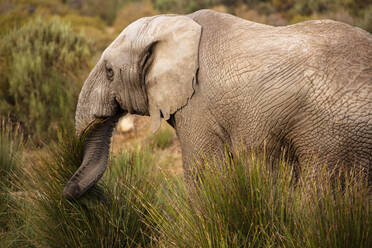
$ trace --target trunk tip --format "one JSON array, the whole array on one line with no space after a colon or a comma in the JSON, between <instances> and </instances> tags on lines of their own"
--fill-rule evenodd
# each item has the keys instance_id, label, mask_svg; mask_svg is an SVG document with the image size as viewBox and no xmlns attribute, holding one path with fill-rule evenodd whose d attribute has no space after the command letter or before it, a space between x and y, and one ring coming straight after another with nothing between
<instances>
[{"instance_id":1,"label":"trunk tip","mask_svg":"<svg viewBox=\"0 0 372 248\"><path fill-rule=\"evenodd\" d=\"M77 183L69 181L65 186L63 190L63 196L68 200L75 200L79 198L81 194L81 190L79 185Z\"/></svg>"}]
</instances>

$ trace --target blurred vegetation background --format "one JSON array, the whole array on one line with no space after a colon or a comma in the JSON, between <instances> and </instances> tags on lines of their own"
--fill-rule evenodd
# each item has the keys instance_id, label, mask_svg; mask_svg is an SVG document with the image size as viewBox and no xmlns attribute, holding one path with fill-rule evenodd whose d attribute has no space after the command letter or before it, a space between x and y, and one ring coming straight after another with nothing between
<instances>
[{"instance_id":1,"label":"blurred vegetation background","mask_svg":"<svg viewBox=\"0 0 372 248\"><path fill-rule=\"evenodd\" d=\"M101 181L80 200L71 202L65 200L61 193L64 186L81 162L84 141L74 135L74 116L78 94L84 81L105 48L127 25L139 18L164 13L176 13L185 14L204 8L230 13L252 21L274 25L287 25L306 20L329 18L351 24L372 32L372 1L366 0L155 0L0 0L0 247L234 247L372 247L372 217L370 191L364 176L352 172L343 179L321 169L319 177L305 171L295 187L291 184L291 169L282 161L278 166L279 172L274 175L267 170L264 161L250 154L237 158L230 170L228 165L203 165L209 169L200 184L197 201L198 213L190 203L182 176L180 149L173 130L164 124L156 134L152 134L145 119L138 119L133 133L120 134L119 129L113 137L108 169ZM221 173L213 167L228 169Z\"/></svg>"},{"instance_id":2,"label":"blurred vegetation background","mask_svg":"<svg viewBox=\"0 0 372 248\"><path fill-rule=\"evenodd\" d=\"M136 0L0 0L0 116L10 117L14 121L20 123L27 137L37 144L44 142L54 141L58 139L57 130L72 130L74 121L74 114L78 93L84 80L97 59L108 44L130 23L141 17L154 15L162 13L175 13L186 14L204 8L210 8L223 12L227 12L249 20L274 25L286 25L310 19L330 18L358 26L372 33L372 2L367 0Z\"/></svg>"}]
</instances>

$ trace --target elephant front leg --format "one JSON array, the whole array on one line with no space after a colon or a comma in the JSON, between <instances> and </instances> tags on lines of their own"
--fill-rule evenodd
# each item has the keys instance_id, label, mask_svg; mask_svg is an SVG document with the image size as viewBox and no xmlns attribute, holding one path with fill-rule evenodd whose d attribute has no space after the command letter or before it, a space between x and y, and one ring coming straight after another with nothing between
<instances>
[{"instance_id":1,"label":"elephant front leg","mask_svg":"<svg viewBox=\"0 0 372 248\"><path fill-rule=\"evenodd\" d=\"M194 215L199 215L202 210L202 206L200 204L200 198L204 195L199 191L204 189L201 188L202 181L205 174L205 170L211 168L206 168L206 162L210 165L213 163L219 163L215 161L220 160L220 162L223 158L224 151L222 143L215 143L213 144L205 145L201 147L197 145L191 146L195 149L187 149L190 147L188 146L182 149L182 157L184 172L184 178L188 197L187 197L190 209L192 209ZM213 164L212 167L213 168L215 164Z\"/></svg>"},{"instance_id":2,"label":"elephant front leg","mask_svg":"<svg viewBox=\"0 0 372 248\"><path fill-rule=\"evenodd\" d=\"M226 159L225 155L227 151L227 147L221 139L214 135L203 135L201 134L198 138L196 142L191 139L180 138L181 147L182 151L182 157L184 172L184 177L190 199L194 199L198 196L197 192L204 175L204 171L207 169L219 168L225 164L224 159Z\"/></svg>"},{"instance_id":3,"label":"elephant front leg","mask_svg":"<svg viewBox=\"0 0 372 248\"><path fill-rule=\"evenodd\" d=\"M230 145L228 141L230 140L227 133L228 132L222 133L221 128L218 124L214 115L210 111L206 104L205 104L203 96L196 93L186 106L178 111L173 117L172 126L174 126L181 145L183 166L184 170L185 181L191 195L192 195L194 191L193 188L197 187L205 169L205 162L212 163L223 160L225 152L225 148Z\"/></svg>"}]
</instances>

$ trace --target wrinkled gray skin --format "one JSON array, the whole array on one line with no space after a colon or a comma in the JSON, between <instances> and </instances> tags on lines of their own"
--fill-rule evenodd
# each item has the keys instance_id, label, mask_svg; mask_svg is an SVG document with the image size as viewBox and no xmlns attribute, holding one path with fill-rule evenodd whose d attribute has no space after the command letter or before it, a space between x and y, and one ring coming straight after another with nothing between
<instances>
[{"instance_id":1,"label":"wrinkled gray skin","mask_svg":"<svg viewBox=\"0 0 372 248\"><path fill-rule=\"evenodd\" d=\"M222 157L226 145L232 155L243 146L259 149L265 148L272 159L278 157L282 149L286 149L292 162L297 165L304 164L307 159L315 155L319 160L332 166L339 164L350 166L356 164L366 168L372 168L372 35L358 28L330 20L310 21L283 27L275 27L254 23L230 15L202 9L187 16L165 15L140 19L127 27L105 51L86 81L80 94L76 114L76 129L79 134L96 118L108 120L103 124L97 125L86 141L83 163L67 184L63 192L67 199L78 198L101 177L106 167L111 133L118 118L127 113L151 116L151 126L155 132L160 124L160 118L166 119L175 129L181 144L183 164L186 176L191 174L194 160L203 157Z\"/></svg>"}]
</instances>

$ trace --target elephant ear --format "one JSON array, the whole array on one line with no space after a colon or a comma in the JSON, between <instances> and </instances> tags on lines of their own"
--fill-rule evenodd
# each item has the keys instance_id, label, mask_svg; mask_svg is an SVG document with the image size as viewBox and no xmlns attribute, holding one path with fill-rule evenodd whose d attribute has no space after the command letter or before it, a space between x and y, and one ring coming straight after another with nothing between
<instances>
[{"instance_id":1,"label":"elephant ear","mask_svg":"<svg viewBox=\"0 0 372 248\"><path fill-rule=\"evenodd\" d=\"M160 126L161 120L161 113L165 121L169 119L171 115L184 106L185 106L194 93L194 85L196 81L196 75L198 68L198 56L199 44L201 33L201 26L188 17L175 15L157 16L150 22L147 29L152 39L151 58L152 63L146 75L146 83L149 105L149 112L151 119L151 127L153 132L156 132Z\"/></svg>"}]
</instances>

